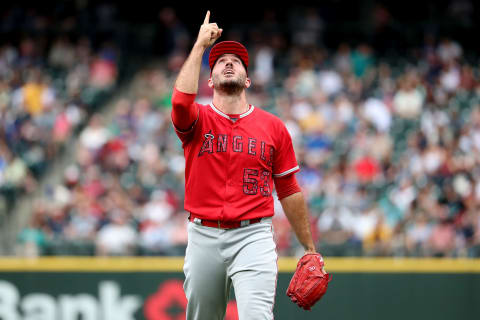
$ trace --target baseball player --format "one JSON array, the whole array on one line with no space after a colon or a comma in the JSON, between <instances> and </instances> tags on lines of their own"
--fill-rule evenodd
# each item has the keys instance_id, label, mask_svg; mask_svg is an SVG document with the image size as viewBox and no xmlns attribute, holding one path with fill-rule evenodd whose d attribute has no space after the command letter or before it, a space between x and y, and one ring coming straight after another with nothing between
<instances>
[{"instance_id":1,"label":"baseball player","mask_svg":"<svg viewBox=\"0 0 480 320\"><path fill-rule=\"evenodd\" d=\"M290 135L282 121L275 116L247 102L246 90L251 84L248 74L249 57L246 48L238 42L226 41L216 44L210 52L209 59L211 74L207 84L214 90L213 101L208 105L201 105L194 102L197 92L203 52L221 36L223 30L215 23L209 23L210 11L208 11L202 24L196 41L176 80L172 100L172 121L176 132L181 141L186 161L185 180L185 210L189 211L188 240L184 266L185 279L184 288L188 302L186 318L190 320L224 319L230 288L234 287L240 320L272 319L278 268L271 218L274 214L272 191L274 183L278 196L286 215L306 253L316 253L311 234L305 201L294 175L299 169L295 156Z\"/></svg>"}]
</instances>

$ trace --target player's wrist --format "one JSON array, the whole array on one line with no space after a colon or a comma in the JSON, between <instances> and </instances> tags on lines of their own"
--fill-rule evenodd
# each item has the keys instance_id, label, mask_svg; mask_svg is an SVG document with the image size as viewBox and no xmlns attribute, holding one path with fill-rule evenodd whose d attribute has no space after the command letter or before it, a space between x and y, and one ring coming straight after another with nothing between
<instances>
[{"instance_id":1,"label":"player's wrist","mask_svg":"<svg viewBox=\"0 0 480 320\"><path fill-rule=\"evenodd\" d=\"M197 40L194 44L192 51L196 51L201 54L203 55L204 51L208 48L208 43L205 43L205 42L198 39Z\"/></svg>"}]
</instances>

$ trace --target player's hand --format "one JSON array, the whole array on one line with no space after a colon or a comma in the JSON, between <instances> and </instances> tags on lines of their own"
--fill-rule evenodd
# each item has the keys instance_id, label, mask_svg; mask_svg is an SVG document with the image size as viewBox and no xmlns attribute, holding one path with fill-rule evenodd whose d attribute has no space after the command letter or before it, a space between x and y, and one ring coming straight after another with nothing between
<instances>
[{"instance_id":1,"label":"player's hand","mask_svg":"<svg viewBox=\"0 0 480 320\"><path fill-rule=\"evenodd\" d=\"M314 249L309 249L305 250L305 251L304 255L311 254L317 254L317 251L313 248ZM325 269L326 268L322 267L322 272L325 273L326 273Z\"/></svg>"},{"instance_id":2,"label":"player's hand","mask_svg":"<svg viewBox=\"0 0 480 320\"><path fill-rule=\"evenodd\" d=\"M217 24L209 22L210 18L210 11L207 11L203 24L201 25L199 33L197 39L196 44L199 45L205 49L212 45L217 39L221 36L223 29L219 28Z\"/></svg>"}]
</instances>

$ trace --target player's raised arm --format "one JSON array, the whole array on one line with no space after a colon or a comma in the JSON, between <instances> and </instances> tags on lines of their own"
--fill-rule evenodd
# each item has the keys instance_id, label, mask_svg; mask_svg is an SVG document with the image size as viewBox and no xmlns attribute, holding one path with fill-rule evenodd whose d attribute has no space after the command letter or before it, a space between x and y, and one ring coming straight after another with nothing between
<instances>
[{"instance_id":1,"label":"player's raised arm","mask_svg":"<svg viewBox=\"0 0 480 320\"><path fill-rule=\"evenodd\" d=\"M189 56L180 71L175 83L175 88L183 93L196 94L198 90L198 84L201 65L202 58L204 51L216 41L220 37L223 30L219 28L216 23L210 23L210 11L207 11L204 21L200 28L198 36Z\"/></svg>"},{"instance_id":2,"label":"player's raised arm","mask_svg":"<svg viewBox=\"0 0 480 320\"><path fill-rule=\"evenodd\" d=\"M207 11L204 21L200 28L198 36L189 56L182 67L175 83L172 99L172 120L177 130L188 132L194 126L195 122L199 115L198 107L193 103L198 90L198 85L202 59L205 49L212 45L220 36L222 31L216 23L209 23L210 11Z\"/></svg>"}]
</instances>

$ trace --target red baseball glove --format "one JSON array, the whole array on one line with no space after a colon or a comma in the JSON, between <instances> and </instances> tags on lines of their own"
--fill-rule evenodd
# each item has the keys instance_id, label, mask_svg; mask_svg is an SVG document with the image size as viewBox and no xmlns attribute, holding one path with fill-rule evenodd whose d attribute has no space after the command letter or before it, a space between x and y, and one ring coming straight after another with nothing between
<instances>
[{"instance_id":1,"label":"red baseball glove","mask_svg":"<svg viewBox=\"0 0 480 320\"><path fill-rule=\"evenodd\" d=\"M305 254L299 261L295 272L291 280L286 293L294 303L306 310L310 310L313 305L325 294L330 280L330 276L324 269L324 264L323 257L319 253L315 254Z\"/></svg>"}]
</instances>

